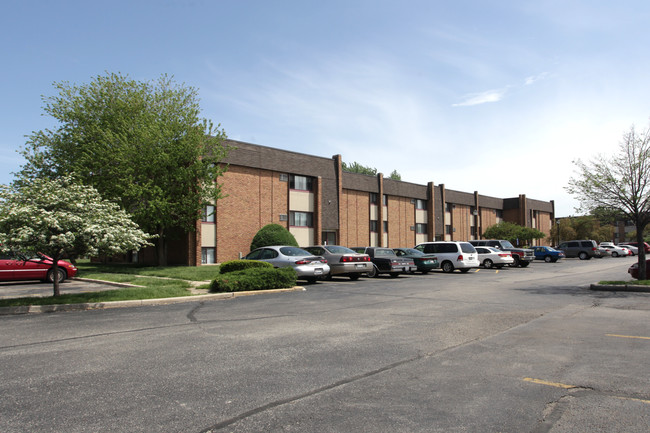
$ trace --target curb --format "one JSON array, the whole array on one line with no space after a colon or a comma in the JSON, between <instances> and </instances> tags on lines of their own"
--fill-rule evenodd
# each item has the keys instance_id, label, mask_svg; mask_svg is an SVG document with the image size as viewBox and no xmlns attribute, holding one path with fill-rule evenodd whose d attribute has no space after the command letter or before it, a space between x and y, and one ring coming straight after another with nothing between
<instances>
[{"instance_id":1,"label":"curb","mask_svg":"<svg viewBox=\"0 0 650 433\"><path fill-rule=\"evenodd\" d=\"M644 285L627 284L617 285L603 285L596 283L590 285L590 290L601 291L610 291L627 292L646 293L650 293L650 286Z\"/></svg>"},{"instance_id":2,"label":"curb","mask_svg":"<svg viewBox=\"0 0 650 433\"><path fill-rule=\"evenodd\" d=\"M178 297L120 301L93 303L67 304L41 305L31 305L11 307L0 307L0 316L7 315L47 313L70 311L81 311L103 309L133 307L157 305L167 305L188 302L214 300L232 299L238 297L249 296L261 294L290 292L299 291L307 291L303 286L297 286L287 289L276 289L255 291L220 293Z\"/></svg>"}]
</instances>

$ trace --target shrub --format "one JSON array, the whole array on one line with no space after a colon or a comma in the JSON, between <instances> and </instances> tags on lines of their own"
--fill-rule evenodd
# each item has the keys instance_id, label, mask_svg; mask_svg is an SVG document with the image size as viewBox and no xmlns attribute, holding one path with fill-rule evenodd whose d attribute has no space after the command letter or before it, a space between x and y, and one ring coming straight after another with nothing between
<instances>
[{"instance_id":1,"label":"shrub","mask_svg":"<svg viewBox=\"0 0 650 433\"><path fill-rule=\"evenodd\" d=\"M218 275L211 283L210 288L210 292L236 292L241 291L264 290L283 288L289 288L296 285L297 275L294 269L290 267L276 268L258 267L260 268L250 268Z\"/></svg>"},{"instance_id":2,"label":"shrub","mask_svg":"<svg viewBox=\"0 0 650 433\"><path fill-rule=\"evenodd\" d=\"M274 268L271 264L266 262L253 260L234 260L225 262L220 265L219 273L223 274L254 268Z\"/></svg>"},{"instance_id":3,"label":"shrub","mask_svg":"<svg viewBox=\"0 0 650 433\"><path fill-rule=\"evenodd\" d=\"M251 251L261 247L275 245L285 245L298 247L298 244L294 236L284 227L278 224L268 224L260 229L254 237L251 243L250 248Z\"/></svg>"}]
</instances>

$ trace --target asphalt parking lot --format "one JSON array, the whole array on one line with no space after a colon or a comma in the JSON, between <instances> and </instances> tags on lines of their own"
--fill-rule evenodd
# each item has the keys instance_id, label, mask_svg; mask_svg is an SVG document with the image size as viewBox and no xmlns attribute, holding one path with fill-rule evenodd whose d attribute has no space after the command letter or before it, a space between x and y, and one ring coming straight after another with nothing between
<instances>
[{"instance_id":1,"label":"asphalt parking lot","mask_svg":"<svg viewBox=\"0 0 650 433\"><path fill-rule=\"evenodd\" d=\"M647 432L650 428L650 376L646 367L650 352L650 294L589 291L592 281L626 279L631 258L581 262L569 260L555 264L536 263L526 268L368 279L356 281L340 278L305 286L307 290L210 301L128 308L5 316L0 318L0 432L44 431L89 432L217 432L302 431L426 432Z\"/></svg>"}]
</instances>

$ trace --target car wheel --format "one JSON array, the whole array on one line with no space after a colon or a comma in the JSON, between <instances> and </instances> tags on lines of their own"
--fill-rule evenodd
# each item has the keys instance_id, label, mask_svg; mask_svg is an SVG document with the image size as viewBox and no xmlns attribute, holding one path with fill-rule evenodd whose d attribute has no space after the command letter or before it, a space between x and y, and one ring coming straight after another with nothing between
<instances>
[{"instance_id":1,"label":"car wheel","mask_svg":"<svg viewBox=\"0 0 650 433\"><path fill-rule=\"evenodd\" d=\"M349 275L349 277L351 280L357 280L361 277L360 276L359 274L353 274Z\"/></svg>"},{"instance_id":2,"label":"car wheel","mask_svg":"<svg viewBox=\"0 0 650 433\"><path fill-rule=\"evenodd\" d=\"M521 267L523 268L527 267L530 263L531 262L525 261L521 261L520 264Z\"/></svg>"},{"instance_id":3,"label":"car wheel","mask_svg":"<svg viewBox=\"0 0 650 433\"><path fill-rule=\"evenodd\" d=\"M59 283L65 281L67 275L65 271L64 270L59 268L58 271L58 279ZM50 269L47 274L46 278L47 282L53 283L54 281L54 269Z\"/></svg>"},{"instance_id":4,"label":"car wheel","mask_svg":"<svg viewBox=\"0 0 650 433\"><path fill-rule=\"evenodd\" d=\"M488 259L485 259L483 263L484 268L489 269L493 267L493 264L492 260Z\"/></svg>"},{"instance_id":5,"label":"car wheel","mask_svg":"<svg viewBox=\"0 0 650 433\"><path fill-rule=\"evenodd\" d=\"M587 260L589 258L586 252L585 253L584 251L579 253L579 259L582 260Z\"/></svg>"},{"instance_id":6,"label":"car wheel","mask_svg":"<svg viewBox=\"0 0 650 433\"><path fill-rule=\"evenodd\" d=\"M441 267L444 273L450 273L454 271L454 267L452 263L448 261L444 261Z\"/></svg>"},{"instance_id":7,"label":"car wheel","mask_svg":"<svg viewBox=\"0 0 650 433\"><path fill-rule=\"evenodd\" d=\"M614 251L613 253L612 251L612 257L618 257L619 255L618 253Z\"/></svg>"},{"instance_id":8,"label":"car wheel","mask_svg":"<svg viewBox=\"0 0 650 433\"><path fill-rule=\"evenodd\" d=\"M520 260L518 255L514 254L512 256L514 260L513 263L509 264L510 267L518 267L520 264Z\"/></svg>"},{"instance_id":9,"label":"car wheel","mask_svg":"<svg viewBox=\"0 0 650 433\"><path fill-rule=\"evenodd\" d=\"M549 263L553 261L552 257L548 255L544 257L544 261L547 263Z\"/></svg>"},{"instance_id":10,"label":"car wheel","mask_svg":"<svg viewBox=\"0 0 650 433\"><path fill-rule=\"evenodd\" d=\"M368 273L367 271L367 276L373 278L378 276L377 268L373 265L371 270Z\"/></svg>"},{"instance_id":11,"label":"car wheel","mask_svg":"<svg viewBox=\"0 0 650 433\"><path fill-rule=\"evenodd\" d=\"M391 272L390 275L392 278L396 278L399 277L400 273L398 272Z\"/></svg>"}]
</instances>

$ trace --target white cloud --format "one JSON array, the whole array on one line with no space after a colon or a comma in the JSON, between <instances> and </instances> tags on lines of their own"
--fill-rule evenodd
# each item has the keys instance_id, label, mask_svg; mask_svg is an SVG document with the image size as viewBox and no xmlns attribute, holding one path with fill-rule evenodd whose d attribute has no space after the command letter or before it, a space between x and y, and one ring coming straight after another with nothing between
<instances>
[{"instance_id":1,"label":"white cloud","mask_svg":"<svg viewBox=\"0 0 650 433\"><path fill-rule=\"evenodd\" d=\"M465 101L451 105L455 107L480 105L485 103L497 102L503 99L506 93L507 89L503 89L491 90L484 92L480 93L470 94L465 97Z\"/></svg>"}]
</instances>

